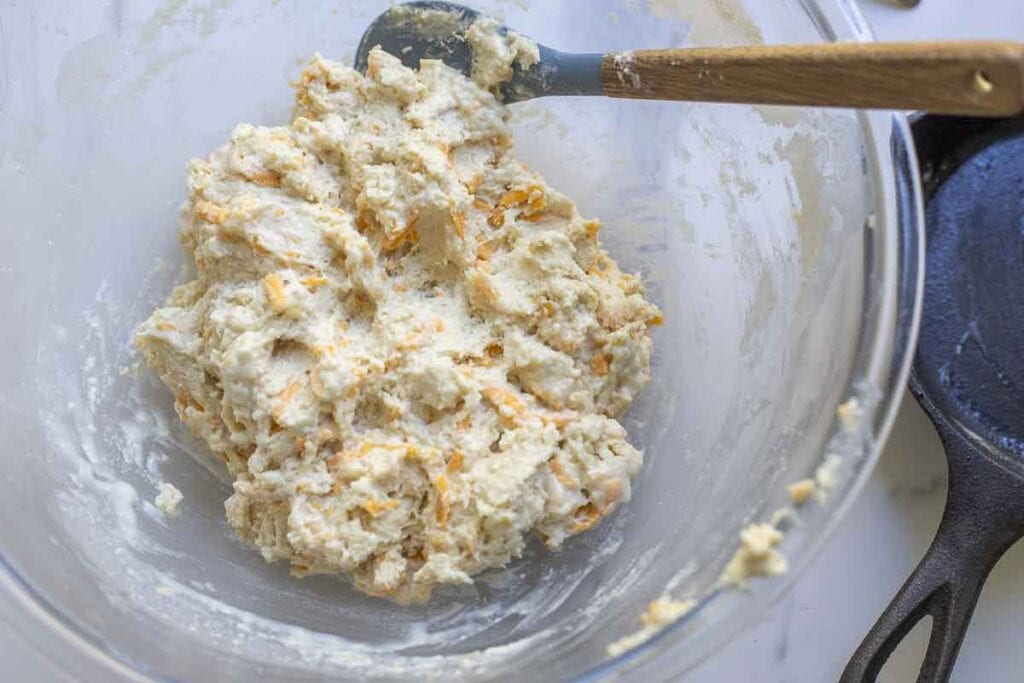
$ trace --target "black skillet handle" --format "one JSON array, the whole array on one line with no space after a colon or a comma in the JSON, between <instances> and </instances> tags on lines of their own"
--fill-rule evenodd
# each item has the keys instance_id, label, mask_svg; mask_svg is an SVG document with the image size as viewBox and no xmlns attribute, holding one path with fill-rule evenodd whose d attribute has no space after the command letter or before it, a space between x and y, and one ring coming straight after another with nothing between
<instances>
[{"instance_id":1,"label":"black skillet handle","mask_svg":"<svg viewBox=\"0 0 1024 683\"><path fill-rule=\"evenodd\" d=\"M969 431L947 420L922 389L914 369L910 388L935 424L945 448L949 470L949 492L943 517L930 549L851 658L842 675L842 683L866 683L875 680L887 659L906 635L927 614L933 618L930 641L918 681L947 682L986 577L1003 553L1024 533L1024 482L1015 468L1008 467L973 439ZM926 198L930 201L963 160L1000 138L998 132L1014 121L923 115L913 117L913 129Z\"/></svg>"},{"instance_id":2,"label":"black skillet handle","mask_svg":"<svg viewBox=\"0 0 1024 683\"><path fill-rule=\"evenodd\" d=\"M1008 516L1019 517L1020 503L1005 507L1006 495L1020 495L1018 480L1003 472L986 457L961 433L948 425L939 424L950 465L950 489L943 517L931 547L853 655L840 679L842 683L866 683L876 679L887 659L913 627L927 614L933 618L930 641L918 678L922 682L943 682L948 680L985 580L1000 556L1016 541L1019 532Z\"/></svg>"}]
</instances>

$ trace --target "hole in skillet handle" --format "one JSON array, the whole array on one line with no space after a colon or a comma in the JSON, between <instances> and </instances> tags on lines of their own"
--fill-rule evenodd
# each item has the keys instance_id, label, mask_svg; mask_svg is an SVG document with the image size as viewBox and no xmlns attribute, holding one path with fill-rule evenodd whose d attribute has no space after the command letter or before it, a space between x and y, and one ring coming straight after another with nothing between
<instances>
[{"instance_id":1,"label":"hole in skillet handle","mask_svg":"<svg viewBox=\"0 0 1024 683\"><path fill-rule=\"evenodd\" d=\"M928 209L928 257L924 315L910 388L936 426L945 447L950 489L944 514L930 549L852 656L840 679L845 683L874 682L890 654L921 619L931 615L933 622L928 648L918 681L948 681L984 581L1002 554L1024 534L1024 409L1024 353L1024 278L1024 117L1002 120L917 115L912 121Z\"/></svg>"}]
</instances>

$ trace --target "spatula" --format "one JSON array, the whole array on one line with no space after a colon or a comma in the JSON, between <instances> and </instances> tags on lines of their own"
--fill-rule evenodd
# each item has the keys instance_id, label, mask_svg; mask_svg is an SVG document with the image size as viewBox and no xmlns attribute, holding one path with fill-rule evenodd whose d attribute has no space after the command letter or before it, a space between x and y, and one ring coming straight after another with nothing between
<instances>
[{"instance_id":1,"label":"spatula","mask_svg":"<svg viewBox=\"0 0 1024 683\"><path fill-rule=\"evenodd\" d=\"M539 44L540 62L525 70L515 64L513 78L500 86L499 93L505 103L555 95L606 96L620 98L808 106L920 110L934 113L996 117L1011 116L1024 112L1024 44L1009 42L929 42L921 43L851 43L644 50L603 54L570 54ZM422 59L438 59L469 76L474 56L465 32L483 16L475 10L450 2L428 0L397 5L384 12L368 27L357 50L356 67L365 71L367 54L377 44L412 68Z\"/></svg>"}]
</instances>

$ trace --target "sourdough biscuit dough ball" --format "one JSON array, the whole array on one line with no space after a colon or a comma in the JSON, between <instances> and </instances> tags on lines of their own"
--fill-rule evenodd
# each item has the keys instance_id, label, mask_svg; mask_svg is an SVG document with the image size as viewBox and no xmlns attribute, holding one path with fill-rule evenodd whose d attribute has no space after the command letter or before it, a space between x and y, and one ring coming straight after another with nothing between
<instances>
[{"instance_id":1,"label":"sourdough biscuit dough ball","mask_svg":"<svg viewBox=\"0 0 1024 683\"><path fill-rule=\"evenodd\" d=\"M370 54L367 75L315 56L300 77L292 122L282 127L237 126L227 144L188 168L188 200L181 213L181 238L197 269L196 279L178 287L139 329L136 344L175 396L179 417L223 460L236 482L225 509L231 526L268 561L287 560L296 575L340 573L367 593L406 602L426 599L437 584L469 583L475 573L502 566L521 554L532 531L551 548L594 525L630 496L630 480L642 463L618 419L649 378L651 343L648 327L661 321L637 277L622 273L597 240L598 223L582 218L574 204L514 158L507 111L484 86L433 60L412 71L378 48Z\"/></svg>"}]
</instances>

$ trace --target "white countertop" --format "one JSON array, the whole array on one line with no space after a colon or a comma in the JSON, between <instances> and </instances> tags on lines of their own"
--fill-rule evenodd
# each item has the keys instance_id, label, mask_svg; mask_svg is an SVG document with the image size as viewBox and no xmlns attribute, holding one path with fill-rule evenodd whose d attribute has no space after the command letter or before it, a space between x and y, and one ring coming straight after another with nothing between
<instances>
[{"instance_id":1,"label":"white countertop","mask_svg":"<svg viewBox=\"0 0 1024 683\"><path fill-rule=\"evenodd\" d=\"M927 548L940 518L945 497L946 471L940 444L927 418L909 395L879 465L862 494L817 559L801 577L792 591L758 622L685 678L686 683L711 681L812 682L836 680L850 654ZM1018 545L997 565L984 590L953 677L955 681L1020 681L1024 665L1024 649L1019 644L1024 631L1024 545ZM1024 12L1020 0L925 0L914 10L901 9L894 0L860 0L880 39L898 40L951 37L1024 39ZM0 622L0 681L54 681L55 673L17 641ZM893 657L881 676L884 681L914 681L927 641L927 631L919 625Z\"/></svg>"}]
</instances>

